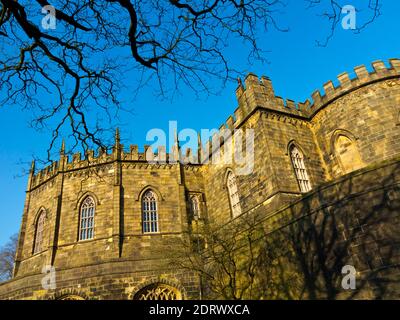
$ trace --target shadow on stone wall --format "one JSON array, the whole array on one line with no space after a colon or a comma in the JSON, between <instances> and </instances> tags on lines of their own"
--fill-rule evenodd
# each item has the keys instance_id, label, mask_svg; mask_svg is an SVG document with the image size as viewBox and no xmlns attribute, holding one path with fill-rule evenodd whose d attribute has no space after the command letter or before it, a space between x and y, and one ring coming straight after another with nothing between
<instances>
[{"instance_id":1,"label":"shadow on stone wall","mask_svg":"<svg viewBox=\"0 0 400 320\"><path fill-rule=\"evenodd\" d=\"M173 264L180 268L189 269L198 273L203 283L202 298L208 299L400 299L399 229L400 215L400 163L396 162L354 173L320 188L305 196L295 203L270 215L261 208L224 226L213 226L212 220L200 230L193 228L190 241L184 240L181 247L171 243L170 250ZM345 290L341 284L346 274L342 274L342 268L348 265L353 266L356 272L356 289Z\"/></svg>"},{"instance_id":2,"label":"shadow on stone wall","mask_svg":"<svg viewBox=\"0 0 400 320\"><path fill-rule=\"evenodd\" d=\"M330 188L320 190L310 197L306 197L298 204L287 209L293 221L281 229L273 232L266 236L266 247L288 245L286 255L290 265L296 269L301 276L300 297L315 299L373 299L400 298L399 239L400 193L399 178L400 166L397 164L378 171L372 171L360 176L349 176L334 187L335 191L331 192ZM351 265L357 270L357 276L356 289L347 291L343 289L342 284L343 277L342 268L347 265Z\"/></svg>"}]
</instances>

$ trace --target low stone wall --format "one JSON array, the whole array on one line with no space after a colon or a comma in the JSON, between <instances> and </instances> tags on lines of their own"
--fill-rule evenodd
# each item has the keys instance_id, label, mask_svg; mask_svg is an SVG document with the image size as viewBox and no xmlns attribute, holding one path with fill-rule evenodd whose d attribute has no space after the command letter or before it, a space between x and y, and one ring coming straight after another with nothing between
<instances>
[{"instance_id":1,"label":"low stone wall","mask_svg":"<svg viewBox=\"0 0 400 320\"><path fill-rule=\"evenodd\" d=\"M274 213L262 218L265 235L262 243L275 257L276 276L281 285L290 286L290 294L283 292L276 298L303 299L400 299L400 160L395 160L352 173L334 182L322 186L290 205ZM346 274L341 274L344 266L354 267L356 272L356 288L352 290L345 290L341 283ZM295 284L291 279L286 278L286 274L297 275ZM260 207L258 214L264 209Z\"/></svg>"},{"instance_id":2,"label":"low stone wall","mask_svg":"<svg viewBox=\"0 0 400 320\"><path fill-rule=\"evenodd\" d=\"M168 269L168 266L159 261L154 261L154 267L146 270L137 271L137 261L114 261L100 264L85 266L63 270L56 270L56 289L43 290L42 283L46 274L39 274L17 278L0 285L0 299L63 299L72 297L76 298L100 300L129 300L134 298L139 291L147 286L154 285L167 285L179 292L182 299L199 299L199 278L194 273L186 271Z\"/></svg>"}]
</instances>

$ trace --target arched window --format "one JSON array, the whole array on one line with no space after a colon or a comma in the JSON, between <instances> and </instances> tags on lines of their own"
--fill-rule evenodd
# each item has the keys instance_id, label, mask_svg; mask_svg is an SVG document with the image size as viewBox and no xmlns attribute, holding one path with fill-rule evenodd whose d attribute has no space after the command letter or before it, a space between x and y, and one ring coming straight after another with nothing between
<instances>
[{"instance_id":1,"label":"arched window","mask_svg":"<svg viewBox=\"0 0 400 320\"><path fill-rule=\"evenodd\" d=\"M344 173L348 173L362 168L363 164L362 160L356 145L353 140L344 135L338 135L335 142L335 153L339 161L341 166Z\"/></svg>"},{"instance_id":2,"label":"arched window","mask_svg":"<svg viewBox=\"0 0 400 320\"><path fill-rule=\"evenodd\" d=\"M195 220L199 219L201 216L200 203L199 196L195 195L193 196L192 196L190 200L192 215Z\"/></svg>"},{"instance_id":3,"label":"arched window","mask_svg":"<svg viewBox=\"0 0 400 320\"><path fill-rule=\"evenodd\" d=\"M143 233L157 233L159 229L158 226L158 212L157 197L153 191L149 190L144 193L142 200L142 223Z\"/></svg>"},{"instance_id":4,"label":"arched window","mask_svg":"<svg viewBox=\"0 0 400 320\"><path fill-rule=\"evenodd\" d=\"M94 229L95 207L95 202L94 200L91 196L87 196L82 203L80 210L79 233L79 241L93 239L94 237Z\"/></svg>"},{"instance_id":5,"label":"arched window","mask_svg":"<svg viewBox=\"0 0 400 320\"><path fill-rule=\"evenodd\" d=\"M134 295L134 300L180 300L183 298L182 297L181 293L177 289L167 285L163 284L154 284L144 288Z\"/></svg>"},{"instance_id":6,"label":"arched window","mask_svg":"<svg viewBox=\"0 0 400 320\"><path fill-rule=\"evenodd\" d=\"M232 171L229 171L228 175L227 176L227 186L229 195L232 214L234 218L240 215L241 214L241 210L239 194L237 184L236 177Z\"/></svg>"},{"instance_id":7,"label":"arched window","mask_svg":"<svg viewBox=\"0 0 400 320\"><path fill-rule=\"evenodd\" d=\"M301 151L294 145L293 144L290 148L290 154L292 163L301 192L305 193L311 190L311 185L305 165L304 161L304 157Z\"/></svg>"},{"instance_id":8,"label":"arched window","mask_svg":"<svg viewBox=\"0 0 400 320\"><path fill-rule=\"evenodd\" d=\"M43 209L39 214L39 215L36 222L35 229L34 246L33 250L33 254L39 253L39 252L43 251L43 240L45 224L45 212Z\"/></svg>"}]
</instances>

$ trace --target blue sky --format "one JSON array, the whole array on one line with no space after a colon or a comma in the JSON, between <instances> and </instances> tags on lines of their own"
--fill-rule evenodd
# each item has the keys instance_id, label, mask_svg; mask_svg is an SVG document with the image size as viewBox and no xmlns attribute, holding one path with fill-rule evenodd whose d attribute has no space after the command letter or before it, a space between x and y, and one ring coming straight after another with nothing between
<instances>
[{"instance_id":1,"label":"blue sky","mask_svg":"<svg viewBox=\"0 0 400 320\"><path fill-rule=\"evenodd\" d=\"M400 10L400 0L383 0L382 15L360 34L355 34L351 31L339 29L327 47L318 47L315 40L323 40L329 32L329 25L319 17L304 10L304 1L289 0L293 5L286 8L279 19L284 27L290 27L290 32L284 33L273 31L260 35L260 45L269 52L265 54L269 64L255 63L251 66L246 65L245 51L241 43L232 43L229 58L233 66L261 75L265 74L271 78L277 95L297 101L303 101L311 96L312 92L329 80L335 80L337 75L345 71L351 72L355 66L365 64L369 68L372 61L380 59L386 61L390 58L400 58L400 43L399 39L400 23L398 18ZM162 100L154 96L152 88L145 88L133 102L129 92L125 93L126 103L124 107L133 109L133 114L123 114L122 119L124 124L121 129L122 138L126 144L138 144L141 149L145 143L146 134L150 129L157 128L167 130L169 121L177 121L179 129L192 128L196 130L218 128L238 106L235 97L236 82L231 82L216 96L195 98L193 92L187 91L171 100ZM48 132L37 132L28 126L29 116L17 106L3 106L0 109L0 200L2 209L0 213L0 247L11 235L19 230L24 203L27 178L23 173L33 156L43 156L49 141Z\"/></svg>"}]
</instances>

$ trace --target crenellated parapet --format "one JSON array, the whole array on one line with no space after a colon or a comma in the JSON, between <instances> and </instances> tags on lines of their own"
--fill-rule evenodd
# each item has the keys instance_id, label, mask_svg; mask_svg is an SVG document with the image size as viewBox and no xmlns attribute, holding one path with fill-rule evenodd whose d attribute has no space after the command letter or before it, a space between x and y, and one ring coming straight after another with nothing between
<instances>
[{"instance_id":1,"label":"crenellated parapet","mask_svg":"<svg viewBox=\"0 0 400 320\"><path fill-rule=\"evenodd\" d=\"M236 91L236 95L239 105L239 106L235 113L236 127L253 112L256 108L263 108L290 115L297 117L305 118L309 116L309 108L311 104L309 100L303 103L297 103L290 99L284 99L281 97L275 95L271 80L267 77L263 75L260 79L254 74L250 72L245 79L245 86L239 79L239 85Z\"/></svg>"},{"instance_id":2,"label":"crenellated parapet","mask_svg":"<svg viewBox=\"0 0 400 320\"><path fill-rule=\"evenodd\" d=\"M372 71L368 71L367 67L362 65L355 68L353 77L347 71L337 76L337 80L326 82L323 86L323 90L317 90L312 93L311 98L299 103L289 99L284 99L275 95L271 80L265 76L259 77L252 73L248 74L243 83L239 78L236 94L239 105L233 115L229 116L212 137L203 144L199 136L197 150L187 149L185 153L181 151L177 137L170 153L168 153L165 146L159 146L156 153L151 146L144 146L144 151L140 153L138 145L131 145L127 149L120 143L119 130L116 131L115 144L110 150L100 149L96 151L88 150L85 154L77 153L69 156L65 154L65 147L64 142L61 148L60 159L42 170L35 172L34 165L32 168L29 183L31 189L51 179L61 172L66 172L113 163L117 161L128 162L143 162L158 164L162 163L205 164L217 150L224 152L223 145L256 109L262 109L307 121L311 119L320 110L335 100L351 92L369 84L390 79L400 78L400 59L389 59L388 66L382 61L376 61L372 63Z\"/></svg>"},{"instance_id":3,"label":"crenellated parapet","mask_svg":"<svg viewBox=\"0 0 400 320\"><path fill-rule=\"evenodd\" d=\"M197 158L192 158L192 150L189 148L183 156L178 144L174 145L171 153L166 153L166 146L159 146L156 152L148 145L144 145L144 152L139 152L139 145L131 145L127 151L122 143L121 145L118 138L111 150L100 148L96 152L93 150L87 150L84 155L80 151L70 155L64 154L65 147L63 142L60 155L60 159L41 170L35 171L35 164L33 161L30 173L29 184L28 188L31 190L40 185L56 177L57 174L98 167L118 162L131 162L155 164L174 164L178 162L190 164L197 164Z\"/></svg>"},{"instance_id":4,"label":"crenellated parapet","mask_svg":"<svg viewBox=\"0 0 400 320\"><path fill-rule=\"evenodd\" d=\"M36 173L34 167L34 163L33 162L32 167L30 173L29 186L27 187L31 189L33 188L52 178L57 175L60 170L60 161L56 161L52 163L52 164L37 172Z\"/></svg>"},{"instance_id":5,"label":"crenellated parapet","mask_svg":"<svg viewBox=\"0 0 400 320\"><path fill-rule=\"evenodd\" d=\"M390 59L389 62L390 67L387 67L383 61L376 61L372 63L373 71L369 72L365 66L359 66L353 69L355 76L351 77L349 73L345 72L339 75L336 81L328 81L323 86L323 90L317 90L312 93L311 98L301 102L283 98L275 95L271 80L265 76L259 77L253 73L249 73L244 80L238 79L238 87L236 91L237 100L239 105L233 115L229 116L214 135L203 145L199 141L199 153L210 156L223 144L223 138L227 135L232 135L235 129L239 129L244 122L252 115L255 110L260 109L268 110L274 113L278 113L290 117L307 121L311 120L316 113L330 103L344 95L364 86L376 82L388 79L400 77L400 59ZM193 154L190 149L185 158L190 158ZM208 158L208 156L202 158L205 162Z\"/></svg>"},{"instance_id":6,"label":"crenellated parapet","mask_svg":"<svg viewBox=\"0 0 400 320\"><path fill-rule=\"evenodd\" d=\"M379 60L372 63L372 72L368 71L367 67L363 65L358 66L354 68L355 77L351 77L349 73L345 72L337 76L338 84L336 87L333 81L326 82L323 86L323 91L317 90L312 93L312 102L309 107L311 116L315 115L323 107L344 95L350 92L367 85L376 82L400 77L400 59L390 59L388 68L383 61Z\"/></svg>"},{"instance_id":7,"label":"crenellated parapet","mask_svg":"<svg viewBox=\"0 0 400 320\"><path fill-rule=\"evenodd\" d=\"M328 81L323 86L323 90L316 90L312 93L311 98L303 102L296 102L290 99L284 99L275 95L270 79L264 76L259 79L255 74L251 73L245 78L245 86L239 79L239 85L236 94L239 106L235 113L235 126L242 122L251 112L258 108L264 108L272 111L306 119L310 119L322 108L336 99L352 91L369 84L387 79L396 78L400 77L400 59L390 59L388 68L384 62L379 60L372 63L373 71L369 72L366 66L362 65L354 68L355 77L351 77L349 73L345 72L337 76L337 81Z\"/></svg>"}]
</instances>

